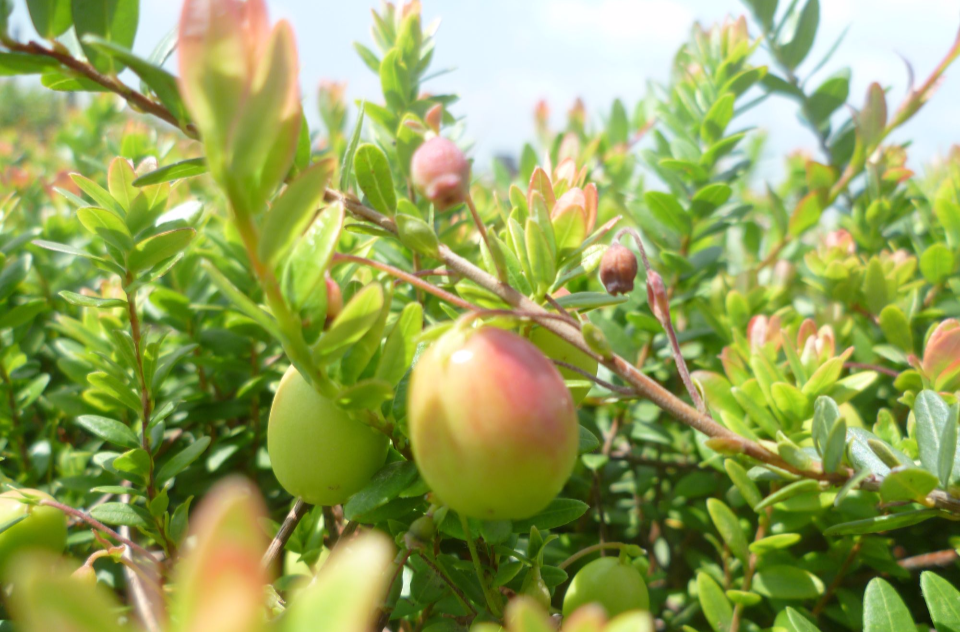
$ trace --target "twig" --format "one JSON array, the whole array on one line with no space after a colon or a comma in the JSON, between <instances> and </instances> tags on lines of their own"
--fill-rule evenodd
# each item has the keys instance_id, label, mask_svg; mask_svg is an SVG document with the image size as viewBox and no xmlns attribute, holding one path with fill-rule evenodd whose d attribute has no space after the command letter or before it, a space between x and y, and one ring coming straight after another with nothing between
<instances>
[{"instance_id":1,"label":"twig","mask_svg":"<svg viewBox=\"0 0 960 632\"><path fill-rule=\"evenodd\" d=\"M860 369L878 372L895 378L899 376L901 373L893 369L874 364L854 362L846 362L843 366L850 369Z\"/></svg>"},{"instance_id":2,"label":"twig","mask_svg":"<svg viewBox=\"0 0 960 632\"><path fill-rule=\"evenodd\" d=\"M679 373L686 389L697 409L703 416L708 414L704 403L692 380L686 362L683 357L673 325L669 307L669 299L663 291L662 280L658 273L653 270L647 257L641 237L637 230L631 227L620 229L615 237L615 241L622 241L623 237L628 234L633 238L640 252L643 264L646 271L646 282L651 310L664 328L670 341L673 356Z\"/></svg>"},{"instance_id":3,"label":"twig","mask_svg":"<svg viewBox=\"0 0 960 632\"><path fill-rule=\"evenodd\" d=\"M387 273L456 306L473 311L478 311L482 309L465 300L429 283L418 276L381 262L354 255L335 253L332 260L333 265L344 262L358 263Z\"/></svg>"},{"instance_id":4,"label":"twig","mask_svg":"<svg viewBox=\"0 0 960 632\"><path fill-rule=\"evenodd\" d=\"M90 64L79 60L68 54L44 46L36 42L22 44L5 38L3 44L12 51L42 56L54 59L60 63L123 98L135 109L152 115L179 129L190 138L197 139L199 135L195 127L191 123L182 124L168 109L128 86L118 79L100 73Z\"/></svg>"},{"instance_id":5,"label":"twig","mask_svg":"<svg viewBox=\"0 0 960 632\"><path fill-rule=\"evenodd\" d=\"M501 616L496 598L492 596L490 588L485 580L484 574L477 550L476 544L471 535L467 517L460 513L460 521L466 540L476 574L485 598L486 604L489 611L496 616Z\"/></svg>"},{"instance_id":6,"label":"twig","mask_svg":"<svg viewBox=\"0 0 960 632\"><path fill-rule=\"evenodd\" d=\"M858 538L851 548L842 565L838 570L836 575L827 589L815 605L812 611L814 618L818 618L821 613L841 584L843 579L849 570L856 558L862 546L862 540Z\"/></svg>"},{"instance_id":7,"label":"twig","mask_svg":"<svg viewBox=\"0 0 960 632\"><path fill-rule=\"evenodd\" d=\"M635 395L635 391L629 388L616 385L608 382L572 364L555 359L551 361L556 365L572 371L605 388L613 392L629 396Z\"/></svg>"},{"instance_id":8,"label":"twig","mask_svg":"<svg viewBox=\"0 0 960 632\"><path fill-rule=\"evenodd\" d=\"M143 572L137 571L138 566L132 560L131 546L127 546L122 555L124 570L124 574L128 587L131 602L135 611L147 632L162 632L161 622L164 605L161 589L157 582L146 580ZM129 540L129 526L120 526L120 536ZM125 494L120 497L122 502L129 503L130 495ZM95 537L99 539L98 535L94 532Z\"/></svg>"},{"instance_id":9,"label":"twig","mask_svg":"<svg viewBox=\"0 0 960 632\"><path fill-rule=\"evenodd\" d=\"M53 507L67 514L78 518L92 527L105 533L119 542L125 544L133 550L160 566L161 562L155 555L130 539L122 536L117 532L94 518L88 514L82 511L53 500L43 498L38 501L38 504Z\"/></svg>"},{"instance_id":10,"label":"twig","mask_svg":"<svg viewBox=\"0 0 960 632\"><path fill-rule=\"evenodd\" d=\"M742 591L750 591L758 560L758 555L755 553L751 553L748 559L748 564L744 576L742 587ZM766 512L760 514L757 530L755 534L755 541L759 541L765 537L768 524L772 511L769 507ZM743 604L737 603L734 609L729 629L730 632L738 632L742 614Z\"/></svg>"},{"instance_id":11,"label":"twig","mask_svg":"<svg viewBox=\"0 0 960 632\"><path fill-rule=\"evenodd\" d=\"M439 577L446 583L461 604L470 611L472 615L477 616L477 611L467 599L463 592L456 585L446 574L446 573L421 551L418 550L417 553L427 566L431 568L435 573Z\"/></svg>"},{"instance_id":12,"label":"twig","mask_svg":"<svg viewBox=\"0 0 960 632\"><path fill-rule=\"evenodd\" d=\"M580 328L580 321L569 314L569 312L547 292L544 296L548 303L561 314L567 317L568 321Z\"/></svg>"},{"instance_id":13,"label":"twig","mask_svg":"<svg viewBox=\"0 0 960 632\"><path fill-rule=\"evenodd\" d=\"M558 565L558 568L565 569L578 560L595 552L614 549L621 550L630 545L625 543L615 542L608 542L591 545L573 554Z\"/></svg>"},{"instance_id":14,"label":"twig","mask_svg":"<svg viewBox=\"0 0 960 632\"><path fill-rule=\"evenodd\" d=\"M476 209L472 196L468 192L465 200L474 222L482 239L494 262L497 272L498 278L503 282L507 282L507 275L505 270L502 266L498 257L494 256L494 251L490 243L487 231Z\"/></svg>"},{"instance_id":15,"label":"twig","mask_svg":"<svg viewBox=\"0 0 960 632\"><path fill-rule=\"evenodd\" d=\"M286 516L277 533L268 547L261 561L261 567L265 569L269 568L277 558L299 523L309 510L311 506L306 503L299 497L293 507Z\"/></svg>"},{"instance_id":16,"label":"twig","mask_svg":"<svg viewBox=\"0 0 960 632\"><path fill-rule=\"evenodd\" d=\"M903 568L909 570L917 570L927 568L948 566L953 564L960 560L960 553L954 549L949 549L938 551L905 558L898 561L898 565Z\"/></svg>"}]
</instances>

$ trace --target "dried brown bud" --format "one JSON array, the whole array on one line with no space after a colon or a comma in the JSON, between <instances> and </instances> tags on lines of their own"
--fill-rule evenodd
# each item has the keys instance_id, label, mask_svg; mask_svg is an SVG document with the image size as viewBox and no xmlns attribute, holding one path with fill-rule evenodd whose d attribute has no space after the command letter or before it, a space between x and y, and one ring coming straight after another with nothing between
<instances>
[{"instance_id":1,"label":"dried brown bud","mask_svg":"<svg viewBox=\"0 0 960 632\"><path fill-rule=\"evenodd\" d=\"M601 281L609 294L615 295L628 293L634 289L634 281L638 271L638 265L636 257L629 249L619 243L615 243L608 248L601 259L600 270Z\"/></svg>"},{"instance_id":2,"label":"dried brown bud","mask_svg":"<svg viewBox=\"0 0 960 632\"><path fill-rule=\"evenodd\" d=\"M469 194L470 164L460 149L452 141L438 136L424 142L414 153L411 164L411 172L414 185L428 199L433 203L438 211L443 211L464 202Z\"/></svg>"}]
</instances>

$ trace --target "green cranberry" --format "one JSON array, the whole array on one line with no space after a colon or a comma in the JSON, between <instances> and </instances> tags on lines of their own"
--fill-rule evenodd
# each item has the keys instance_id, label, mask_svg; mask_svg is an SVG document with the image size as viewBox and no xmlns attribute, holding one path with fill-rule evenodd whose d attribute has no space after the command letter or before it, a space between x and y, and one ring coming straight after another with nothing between
<instances>
[{"instance_id":1,"label":"green cranberry","mask_svg":"<svg viewBox=\"0 0 960 632\"><path fill-rule=\"evenodd\" d=\"M59 553L63 551L66 545L67 529L66 517L60 510L53 507L25 504L22 492L42 499L54 500L49 494L33 489L11 490L0 494L0 526L26 515L24 519L0 533L0 570L5 569L13 557L22 550L43 549Z\"/></svg>"},{"instance_id":2,"label":"green cranberry","mask_svg":"<svg viewBox=\"0 0 960 632\"><path fill-rule=\"evenodd\" d=\"M563 613L566 617L585 604L594 603L603 607L610 618L631 610L645 610L649 608L649 600L647 588L639 571L632 565L615 557L604 557L593 561L582 568L574 577L565 595L563 605Z\"/></svg>"},{"instance_id":3,"label":"green cranberry","mask_svg":"<svg viewBox=\"0 0 960 632\"><path fill-rule=\"evenodd\" d=\"M270 412L267 441L272 468L281 486L291 494L311 504L328 506L342 503L366 484L385 462L388 446L388 438L351 416L314 390L292 365L281 380Z\"/></svg>"}]
</instances>

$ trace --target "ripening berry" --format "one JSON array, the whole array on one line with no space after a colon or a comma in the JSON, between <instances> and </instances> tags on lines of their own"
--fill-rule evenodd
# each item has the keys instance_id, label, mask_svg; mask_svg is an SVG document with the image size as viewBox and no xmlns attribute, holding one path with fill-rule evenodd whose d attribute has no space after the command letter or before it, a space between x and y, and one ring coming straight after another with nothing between
<instances>
[{"instance_id":1,"label":"ripening berry","mask_svg":"<svg viewBox=\"0 0 960 632\"><path fill-rule=\"evenodd\" d=\"M6 524L24 516L24 519L0 533L0 571L4 570L16 553L24 550L37 549L44 549L58 553L62 552L66 544L67 530L66 516L58 509L50 506L25 504L22 492L41 499L54 500L50 495L35 489L25 489L19 490L11 490L0 494L0 524Z\"/></svg>"},{"instance_id":2,"label":"ripening berry","mask_svg":"<svg viewBox=\"0 0 960 632\"><path fill-rule=\"evenodd\" d=\"M533 344L514 333L493 327L472 331L454 330L439 340L425 352L413 370L408 401L408 417L411 446L416 463L425 481L445 504L462 515L483 519L521 519L534 515L546 507L568 480L576 461L579 429L573 401L558 370Z\"/></svg>"},{"instance_id":3,"label":"ripening berry","mask_svg":"<svg viewBox=\"0 0 960 632\"><path fill-rule=\"evenodd\" d=\"M433 203L438 211L443 211L464 202L469 194L470 172L470 164L460 149L450 140L437 136L426 141L415 151L411 163L411 172L414 185L423 195Z\"/></svg>"},{"instance_id":4,"label":"ripening berry","mask_svg":"<svg viewBox=\"0 0 960 632\"><path fill-rule=\"evenodd\" d=\"M634 290L634 283L638 270L638 264L635 255L626 247L618 243L613 243L605 252L601 260L600 269L600 278L607 292L612 295L625 294Z\"/></svg>"},{"instance_id":5,"label":"ripening berry","mask_svg":"<svg viewBox=\"0 0 960 632\"><path fill-rule=\"evenodd\" d=\"M334 402L317 393L292 365L282 378L271 407L267 435L267 445L272 468L281 486L292 495L314 505L330 505L341 504L366 484L384 463L388 448L388 438L337 407Z\"/></svg>"},{"instance_id":6,"label":"ripening berry","mask_svg":"<svg viewBox=\"0 0 960 632\"><path fill-rule=\"evenodd\" d=\"M342 310L343 306L343 300L341 288L329 275L325 277L327 298L326 322L328 326L339 314Z\"/></svg>"},{"instance_id":7,"label":"ripening berry","mask_svg":"<svg viewBox=\"0 0 960 632\"><path fill-rule=\"evenodd\" d=\"M585 566L575 575L568 588L563 601L563 615L567 617L580 607L587 604L597 604L603 607L609 618L630 610L645 610L649 608L649 599L647 587L638 569L624 560L613 557L604 557L593 561Z\"/></svg>"}]
</instances>

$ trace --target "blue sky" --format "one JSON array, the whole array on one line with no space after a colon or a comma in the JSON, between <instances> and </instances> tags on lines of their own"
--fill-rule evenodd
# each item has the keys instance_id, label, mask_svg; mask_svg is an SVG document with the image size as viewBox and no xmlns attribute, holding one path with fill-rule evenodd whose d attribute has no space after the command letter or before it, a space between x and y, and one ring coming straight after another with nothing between
<instances>
[{"instance_id":1,"label":"blue sky","mask_svg":"<svg viewBox=\"0 0 960 632\"><path fill-rule=\"evenodd\" d=\"M744 5L736 0L423 0L425 21L442 17L433 69L456 67L456 71L433 80L426 88L433 92L456 92L462 97L452 112L466 117L468 136L476 142L474 153L482 164L497 152L516 152L533 134L532 109L539 98L547 98L558 125L576 96L583 97L593 118L605 115L613 98L620 97L630 106L644 93L646 81L667 78L673 53L685 39L694 20L707 24L744 12ZM800 77L821 58L845 28L851 28L832 62L813 79L814 85L840 67L851 66L853 75L850 104L859 107L868 84L875 79L890 89L888 100L895 107L906 90L907 74L901 55L911 63L920 82L949 48L960 24L960 4L954 0L821 0L821 28L815 49L799 71ZM370 9L377 3L363 0L268 0L272 19L289 18L297 33L306 108L312 113L316 87L321 77L348 82L349 97L379 99L379 80L363 66L350 44L356 39L370 46ZM910 165L916 169L960 139L960 63L948 72L939 93L896 138L914 138ZM798 147L815 152L815 140L796 120L794 103L772 98L742 118L740 125L757 125L770 133L763 173L778 173L783 153ZM180 3L176 0L141 0L141 19L135 49L145 54L176 24ZM20 25L25 23L23 1L16 1Z\"/></svg>"}]
</instances>

